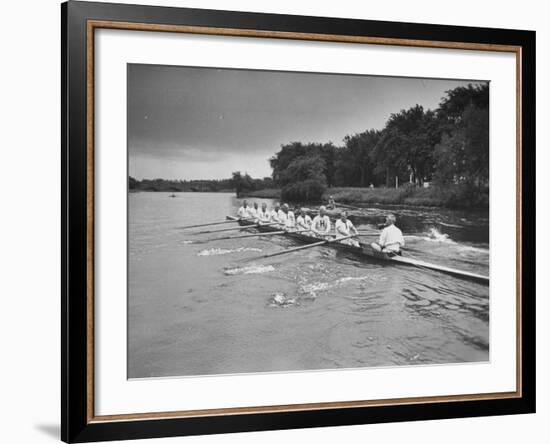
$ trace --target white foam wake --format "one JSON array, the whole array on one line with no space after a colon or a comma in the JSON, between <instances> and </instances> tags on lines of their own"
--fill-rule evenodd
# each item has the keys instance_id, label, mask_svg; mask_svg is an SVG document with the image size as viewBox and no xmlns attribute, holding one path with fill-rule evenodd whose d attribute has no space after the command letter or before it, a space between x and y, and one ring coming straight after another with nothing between
<instances>
[{"instance_id":1,"label":"white foam wake","mask_svg":"<svg viewBox=\"0 0 550 444\"><path fill-rule=\"evenodd\" d=\"M256 265L254 266L240 267L229 269L227 269L223 272L227 275L252 274L260 274L270 272L276 269L271 265Z\"/></svg>"},{"instance_id":2,"label":"white foam wake","mask_svg":"<svg viewBox=\"0 0 550 444\"><path fill-rule=\"evenodd\" d=\"M433 227L424 235L419 236L415 235L408 235L404 237L411 239L419 239L431 242L451 244L456 244L456 242L450 238L448 234L442 233L436 228Z\"/></svg>"},{"instance_id":3,"label":"white foam wake","mask_svg":"<svg viewBox=\"0 0 550 444\"><path fill-rule=\"evenodd\" d=\"M337 287L342 284L349 282L370 280L371 278L368 276L363 276L361 277L345 277L329 282L320 282L301 286L300 291L302 293L307 293L315 295L315 293L321 291L325 291L332 288Z\"/></svg>"},{"instance_id":4,"label":"white foam wake","mask_svg":"<svg viewBox=\"0 0 550 444\"><path fill-rule=\"evenodd\" d=\"M488 254L489 250L486 248L467 245L462 244L455 241L450 238L448 234L442 233L436 228L430 228L427 234L423 236L405 236L406 238L411 239L420 239L426 241L439 243L443 244L452 245L460 252L475 252L484 253Z\"/></svg>"},{"instance_id":5,"label":"white foam wake","mask_svg":"<svg viewBox=\"0 0 550 444\"><path fill-rule=\"evenodd\" d=\"M214 248L202 250L198 253L198 256L209 256L224 255L233 253L237 253L250 251L255 252L261 252L262 250L257 248L239 247L241 248L232 249Z\"/></svg>"},{"instance_id":6,"label":"white foam wake","mask_svg":"<svg viewBox=\"0 0 550 444\"><path fill-rule=\"evenodd\" d=\"M478 253L489 254L489 249L485 248L478 247L466 245L461 245L459 246L459 250L460 252L471 253Z\"/></svg>"}]
</instances>

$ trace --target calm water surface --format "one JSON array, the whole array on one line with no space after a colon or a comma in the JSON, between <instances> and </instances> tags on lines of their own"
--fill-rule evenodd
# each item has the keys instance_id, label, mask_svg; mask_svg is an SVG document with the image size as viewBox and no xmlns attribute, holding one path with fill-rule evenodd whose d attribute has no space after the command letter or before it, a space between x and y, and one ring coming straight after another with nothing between
<instances>
[{"instance_id":1,"label":"calm water surface","mask_svg":"<svg viewBox=\"0 0 550 444\"><path fill-rule=\"evenodd\" d=\"M201 243L197 241L238 232L197 235L181 226L219 220L235 214L239 204L233 194L209 193L177 193L174 199L167 193L143 193L129 194L129 215L128 374L130 378L407 365L475 362L489 360L489 290L487 286L423 269L370 262L329 248L315 248L277 257L245 263L239 260L297 245L289 239L273 236ZM374 228L388 211L394 212L405 235L408 256L485 274L489 273L488 218L487 213L471 213L437 209L407 209L396 207L375 207L355 214L352 219L359 228ZM228 228L223 225L209 229Z\"/></svg>"}]
</instances>

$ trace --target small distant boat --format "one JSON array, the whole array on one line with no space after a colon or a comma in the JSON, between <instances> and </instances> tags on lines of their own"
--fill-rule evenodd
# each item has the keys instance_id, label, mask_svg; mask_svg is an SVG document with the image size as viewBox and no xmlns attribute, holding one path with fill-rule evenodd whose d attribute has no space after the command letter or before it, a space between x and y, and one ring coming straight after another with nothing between
<instances>
[{"instance_id":1,"label":"small distant boat","mask_svg":"<svg viewBox=\"0 0 550 444\"><path fill-rule=\"evenodd\" d=\"M170 195L168 196L172 198L178 197L174 194L172 194Z\"/></svg>"}]
</instances>

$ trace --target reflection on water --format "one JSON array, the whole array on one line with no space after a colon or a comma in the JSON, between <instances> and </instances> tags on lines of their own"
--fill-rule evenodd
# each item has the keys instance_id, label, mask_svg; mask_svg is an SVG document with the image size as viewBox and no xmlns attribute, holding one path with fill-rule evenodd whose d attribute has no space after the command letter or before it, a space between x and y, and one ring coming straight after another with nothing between
<instances>
[{"instance_id":1,"label":"reflection on water","mask_svg":"<svg viewBox=\"0 0 550 444\"><path fill-rule=\"evenodd\" d=\"M198 243L217 234L194 235L192 230L181 230L182 226L223 219L228 214L235 214L238 204L233 195L216 193L178 193L174 199L167 193L134 193L129 195L129 377L174 376L400 365L433 364L487 361L489 357L489 290L487 286L424 269L368 261L330 248L315 248L245 264L242 259L296 245L292 240L280 236L256 237ZM418 210L377 207L358 212L351 219L360 227L375 227L387 212L394 212L404 233L409 256L487 275L489 263L487 214L424 209Z\"/></svg>"}]
</instances>

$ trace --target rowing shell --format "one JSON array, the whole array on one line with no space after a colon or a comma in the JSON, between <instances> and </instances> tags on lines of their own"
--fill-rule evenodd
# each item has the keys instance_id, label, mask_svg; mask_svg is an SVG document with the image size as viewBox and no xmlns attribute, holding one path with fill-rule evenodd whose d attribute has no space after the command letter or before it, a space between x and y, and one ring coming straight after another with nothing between
<instances>
[{"instance_id":1,"label":"rowing shell","mask_svg":"<svg viewBox=\"0 0 550 444\"><path fill-rule=\"evenodd\" d=\"M396 255L392 256L382 252L378 252L372 249L369 244L361 243L359 247L342 243L332 243L326 245L341 250L348 251L360 256L387 262L398 263L432 270L483 283L488 285L490 277L441 265L401 256ZM314 243L319 241L319 238L298 233L287 232L283 235L303 243ZM281 229L273 226L255 226L254 228L262 232L269 232L278 231ZM236 217L227 216L227 220L233 220L238 221L241 226L254 225L254 222L241 220Z\"/></svg>"}]
</instances>

